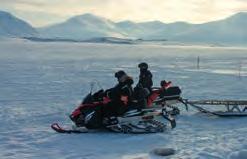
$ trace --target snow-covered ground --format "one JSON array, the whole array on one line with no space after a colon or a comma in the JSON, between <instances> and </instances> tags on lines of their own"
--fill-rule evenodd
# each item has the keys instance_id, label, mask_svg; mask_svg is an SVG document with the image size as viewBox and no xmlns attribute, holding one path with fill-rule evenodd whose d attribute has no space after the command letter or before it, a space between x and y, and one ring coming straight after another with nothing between
<instances>
[{"instance_id":1,"label":"snow-covered ground","mask_svg":"<svg viewBox=\"0 0 247 159\"><path fill-rule=\"evenodd\" d=\"M70 123L68 115L76 106L89 90L91 81L98 80L104 88L112 87L116 82L114 72L122 68L137 81L138 75L137 64L142 61L147 61L154 76L155 85L158 85L160 80L164 79L173 81L173 84L181 86L184 98L195 99L247 99L247 48L219 48L215 47L183 46L141 45L88 44L84 43L42 43L19 40L0 41L0 159L14 158L51 159L57 158L62 159L78 158L85 159L150 158L160 158L149 153L153 148L160 147L175 148L176 154L167 158L195 159L193 158L212 159L218 158L225 159L247 159L247 118L222 118L203 115L190 108L189 112L183 111L177 119L177 126L174 130L163 133L142 135L132 135L108 133L74 134L66 135L54 133L50 128L50 124L57 121L66 124ZM200 70L196 70L197 56L200 56Z\"/></svg>"}]
</instances>

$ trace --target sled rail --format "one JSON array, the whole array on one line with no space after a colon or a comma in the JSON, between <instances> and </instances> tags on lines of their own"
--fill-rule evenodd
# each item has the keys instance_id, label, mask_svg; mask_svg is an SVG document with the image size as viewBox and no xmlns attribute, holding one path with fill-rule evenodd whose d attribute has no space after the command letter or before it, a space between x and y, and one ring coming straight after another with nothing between
<instances>
[{"instance_id":1,"label":"sled rail","mask_svg":"<svg viewBox=\"0 0 247 159\"><path fill-rule=\"evenodd\" d=\"M192 101L188 100L188 102L192 104L207 105L230 105L247 106L247 100L190 100Z\"/></svg>"},{"instance_id":2,"label":"sled rail","mask_svg":"<svg viewBox=\"0 0 247 159\"><path fill-rule=\"evenodd\" d=\"M184 104L188 111L188 106L194 107L194 108L203 113L205 113L220 116L228 116L226 117L235 116L247 116L247 101L245 100L193 100L195 101L191 100L191 101L187 99L181 99L180 102ZM225 106L226 111L211 111L201 106L209 106L207 105L216 106Z\"/></svg>"}]
</instances>

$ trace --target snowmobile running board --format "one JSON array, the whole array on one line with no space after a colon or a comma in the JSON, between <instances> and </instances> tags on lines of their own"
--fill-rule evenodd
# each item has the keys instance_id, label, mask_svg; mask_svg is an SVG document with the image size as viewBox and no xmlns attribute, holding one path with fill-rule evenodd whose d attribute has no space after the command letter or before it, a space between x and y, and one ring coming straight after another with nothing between
<instances>
[{"instance_id":1,"label":"snowmobile running board","mask_svg":"<svg viewBox=\"0 0 247 159\"><path fill-rule=\"evenodd\" d=\"M247 101L245 100L197 100L191 101L187 99L180 99L180 102L184 104L188 111L188 106L191 106L195 108L201 112L204 113L220 116L225 117L239 116L237 117L243 116L247 116ZM227 111L210 111L202 107L207 105L216 106L225 106L226 110Z\"/></svg>"}]
</instances>

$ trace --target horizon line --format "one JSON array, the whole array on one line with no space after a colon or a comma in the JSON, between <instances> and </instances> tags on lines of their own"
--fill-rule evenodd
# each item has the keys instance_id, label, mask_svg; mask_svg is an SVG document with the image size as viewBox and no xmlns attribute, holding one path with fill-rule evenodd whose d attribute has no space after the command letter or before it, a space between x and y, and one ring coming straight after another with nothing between
<instances>
[{"instance_id":1,"label":"horizon line","mask_svg":"<svg viewBox=\"0 0 247 159\"><path fill-rule=\"evenodd\" d=\"M126 22L128 21L137 24L144 23L155 22L159 22L165 24L183 23L185 23L195 25L199 25L214 22L224 20L241 13L247 14L247 11L242 11L234 13L224 18L221 18L217 20L215 20L199 23L195 23L187 21L182 21L182 20L171 22L166 22L159 20L156 19L144 21L136 21L127 19L118 21L113 20L109 18L107 18L103 16L98 15L94 13L90 13L90 12L80 14L76 14L67 18L63 18L65 19L58 22L55 22L53 23L40 26L36 26L32 24L33 23L29 21L16 15L11 12L4 10L0 10L0 11L8 13L15 17L24 21L31 25L32 27L36 28L40 28L47 27L63 23L69 20L70 19L81 16L88 15L86 14L90 15L107 20L112 21L110 22L117 23Z\"/></svg>"}]
</instances>

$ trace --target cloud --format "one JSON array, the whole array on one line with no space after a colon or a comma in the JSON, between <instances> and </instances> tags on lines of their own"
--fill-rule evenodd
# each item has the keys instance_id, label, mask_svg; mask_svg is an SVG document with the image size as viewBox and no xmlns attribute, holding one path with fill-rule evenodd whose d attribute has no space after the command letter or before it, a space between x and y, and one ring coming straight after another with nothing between
<instances>
[{"instance_id":1,"label":"cloud","mask_svg":"<svg viewBox=\"0 0 247 159\"><path fill-rule=\"evenodd\" d=\"M17 14L25 19L30 19L35 25L45 25L54 22L62 21L72 16L89 12L101 16L108 18L115 21L127 20L127 19L135 21L160 20L164 22L185 21L196 23L200 23L224 18L237 12L243 11L247 11L247 4L246 0L183 0L120 0L122 1L114 0L34 0L1 0L0 5L0 9L8 10ZM37 18L34 23L35 15ZM46 19L50 19L50 21L46 21ZM53 18L48 17L53 15Z\"/></svg>"},{"instance_id":2,"label":"cloud","mask_svg":"<svg viewBox=\"0 0 247 159\"><path fill-rule=\"evenodd\" d=\"M40 6L38 7L43 6L44 2L43 4L42 1L36 0L37 1L23 0L1 0L1 5L13 5L24 4L32 6Z\"/></svg>"}]
</instances>

